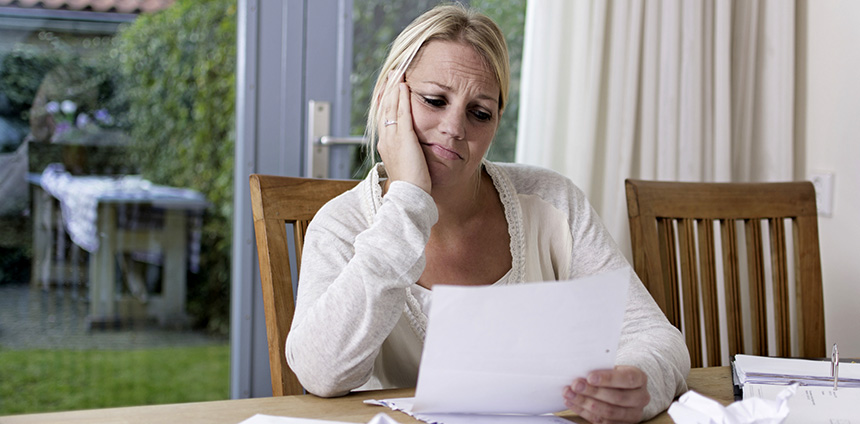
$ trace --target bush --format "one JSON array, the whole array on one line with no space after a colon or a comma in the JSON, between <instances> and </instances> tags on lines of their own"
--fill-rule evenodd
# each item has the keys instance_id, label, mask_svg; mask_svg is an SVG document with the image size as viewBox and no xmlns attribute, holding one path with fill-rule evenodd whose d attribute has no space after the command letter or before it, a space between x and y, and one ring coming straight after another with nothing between
<instances>
[{"instance_id":1,"label":"bush","mask_svg":"<svg viewBox=\"0 0 860 424\"><path fill-rule=\"evenodd\" d=\"M128 119L134 160L138 163L145 178L159 184L193 188L204 193L212 206L205 216L202 232L200 274L190 277L188 309L198 324L221 334L229 330L229 305L234 129L236 37L236 0L213 0L205 1L179 0L170 8L155 14L140 16L133 24L121 30L116 51L127 86L124 91L129 107Z\"/></svg>"},{"instance_id":2,"label":"bush","mask_svg":"<svg viewBox=\"0 0 860 424\"><path fill-rule=\"evenodd\" d=\"M4 55L0 64L0 89L7 102L3 111L3 115L16 117L23 123L27 121L30 107L45 76L50 70L67 63L71 58L56 49L50 50L20 44L16 49Z\"/></svg>"},{"instance_id":3,"label":"bush","mask_svg":"<svg viewBox=\"0 0 860 424\"><path fill-rule=\"evenodd\" d=\"M122 117L126 107L124 97L115 95L120 76L116 69L115 60L105 53L105 49L93 47L75 49L67 43L74 36L48 34L40 45L19 43L10 51L4 53L0 62L0 115L7 117L24 127L30 126L34 142L64 141L51 138L51 131L43 118L50 113L45 110L48 102L72 101L76 106L76 111L72 114L83 113L92 118L98 110ZM108 129L122 130L124 122L117 120L109 124L100 121L99 126ZM112 42L110 38L105 37L106 42ZM53 116L56 125L58 116ZM75 116L69 116L70 120L74 121Z\"/></svg>"}]
</instances>

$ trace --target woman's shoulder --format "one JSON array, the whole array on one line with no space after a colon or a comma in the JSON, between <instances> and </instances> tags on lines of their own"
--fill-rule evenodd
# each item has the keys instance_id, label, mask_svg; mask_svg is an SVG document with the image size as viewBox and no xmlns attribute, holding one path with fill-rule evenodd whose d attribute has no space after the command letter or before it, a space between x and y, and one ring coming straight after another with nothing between
<instances>
[{"instance_id":1,"label":"woman's shoulder","mask_svg":"<svg viewBox=\"0 0 860 424\"><path fill-rule=\"evenodd\" d=\"M322 226L331 229L343 226L352 227L357 225L361 226L366 220L367 211L365 210L367 201L362 199L363 195L368 189L362 186L369 184L367 180L358 182L356 186L338 195L327 202L318 210L311 222L312 227Z\"/></svg>"},{"instance_id":2,"label":"woman's shoulder","mask_svg":"<svg viewBox=\"0 0 860 424\"><path fill-rule=\"evenodd\" d=\"M384 178L384 171L381 171L381 164L377 164L372 167L364 178L358 181L355 187L333 198L322 207L317 214L317 216L321 215L326 216L330 215L339 216L343 214L356 214L368 217L372 215L378 207L381 202L382 193L381 182Z\"/></svg>"},{"instance_id":3,"label":"woman's shoulder","mask_svg":"<svg viewBox=\"0 0 860 424\"><path fill-rule=\"evenodd\" d=\"M361 184L364 184L364 181L359 181L356 186L332 198L321 207L318 213L339 213L346 210L357 209L360 203L360 188Z\"/></svg>"}]
</instances>

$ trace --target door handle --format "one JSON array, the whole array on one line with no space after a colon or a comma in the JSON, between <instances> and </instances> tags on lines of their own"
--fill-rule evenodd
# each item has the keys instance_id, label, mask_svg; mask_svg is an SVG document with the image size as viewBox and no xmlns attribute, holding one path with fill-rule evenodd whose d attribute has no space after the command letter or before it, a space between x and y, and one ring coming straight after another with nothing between
<instances>
[{"instance_id":1,"label":"door handle","mask_svg":"<svg viewBox=\"0 0 860 424\"><path fill-rule=\"evenodd\" d=\"M366 142L365 137L338 137L330 135L330 102L310 100L308 107L308 122L307 149L308 155L307 159L306 176L313 178L330 178L329 166L330 146L341 146L360 145Z\"/></svg>"},{"instance_id":2,"label":"door handle","mask_svg":"<svg viewBox=\"0 0 860 424\"><path fill-rule=\"evenodd\" d=\"M363 137L359 136L340 137L326 136L328 135L320 137L318 141L319 144L330 146L333 145L361 145L366 143L367 139Z\"/></svg>"}]
</instances>

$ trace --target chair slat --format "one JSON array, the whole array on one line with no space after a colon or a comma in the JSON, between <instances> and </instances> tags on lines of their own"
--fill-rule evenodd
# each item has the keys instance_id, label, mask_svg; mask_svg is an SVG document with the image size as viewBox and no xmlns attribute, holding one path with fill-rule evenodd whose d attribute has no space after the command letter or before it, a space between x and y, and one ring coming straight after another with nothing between
<instances>
[{"instance_id":1,"label":"chair slat","mask_svg":"<svg viewBox=\"0 0 860 424\"><path fill-rule=\"evenodd\" d=\"M775 326L776 356L791 356L791 335L789 309L786 238L785 221L781 218L770 218L768 223L771 247L771 267L772 271Z\"/></svg>"},{"instance_id":2,"label":"chair slat","mask_svg":"<svg viewBox=\"0 0 860 424\"><path fill-rule=\"evenodd\" d=\"M667 316L670 322L678 328L682 328L682 322L680 308L680 301L678 287L677 264L675 254L676 250L675 245L675 233L672 220L658 220L657 230L660 249L659 258L664 282L652 282L652 284L662 284L662 289L663 295L666 301L664 312Z\"/></svg>"},{"instance_id":3,"label":"chair slat","mask_svg":"<svg viewBox=\"0 0 860 424\"><path fill-rule=\"evenodd\" d=\"M293 225L294 227L294 237L296 249L296 255L299 259L302 257L303 247L304 241L307 231L310 220L296 220ZM301 261L297 261L297 276L299 276L301 272Z\"/></svg>"},{"instance_id":4,"label":"chair slat","mask_svg":"<svg viewBox=\"0 0 860 424\"><path fill-rule=\"evenodd\" d=\"M745 227L748 269L752 331L752 354L768 356L766 306L766 298L764 268L762 232L760 219L747 219L745 223Z\"/></svg>"},{"instance_id":5,"label":"chair slat","mask_svg":"<svg viewBox=\"0 0 860 424\"><path fill-rule=\"evenodd\" d=\"M736 354L744 351L743 320L739 272L739 266L737 246L737 221L733 219L721 220L721 237L724 285L726 304L726 312L728 352L731 358Z\"/></svg>"},{"instance_id":6,"label":"chair slat","mask_svg":"<svg viewBox=\"0 0 860 424\"><path fill-rule=\"evenodd\" d=\"M827 348L825 344L825 329L823 311L823 294L821 290L822 282L820 268L820 255L819 250L817 220L816 216L799 216L794 221L794 241L795 263L797 267L795 275L796 279L798 322L801 329L798 341L801 347L801 356L812 357L825 357L827 353Z\"/></svg>"},{"instance_id":7,"label":"chair slat","mask_svg":"<svg viewBox=\"0 0 860 424\"><path fill-rule=\"evenodd\" d=\"M706 349L709 366L721 365L721 349L719 325L719 311L716 278L716 267L714 229L714 221L710 219L697 220L699 263L702 297L702 307L705 332Z\"/></svg>"},{"instance_id":8,"label":"chair slat","mask_svg":"<svg viewBox=\"0 0 860 424\"><path fill-rule=\"evenodd\" d=\"M678 221L678 237L681 253L680 257L683 306L684 328L691 359L691 367L701 367L703 363L702 349L701 345L702 341L700 326L699 287L695 251L695 244L694 221L690 219L683 219Z\"/></svg>"}]
</instances>

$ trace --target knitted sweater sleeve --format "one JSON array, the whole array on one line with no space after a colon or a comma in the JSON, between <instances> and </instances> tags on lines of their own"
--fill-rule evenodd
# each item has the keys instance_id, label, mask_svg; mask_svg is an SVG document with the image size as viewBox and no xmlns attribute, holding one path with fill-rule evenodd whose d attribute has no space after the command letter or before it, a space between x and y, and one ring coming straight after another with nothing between
<instances>
[{"instance_id":1,"label":"knitted sweater sleeve","mask_svg":"<svg viewBox=\"0 0 860 424\"><path fill-rule=\"evenodd\" d=\"M360 190L353 190L332 201L321 209L309 226L304 245L294 320L286 344L286 359L301 383L311 393L325 397L342 395L367 382L372 373L374 361L383 342L395 326L404 309L407 288L418 280L425 266L424 250L432 227L439 217L433 199L418 187L404 182L393 182L379 208L373 215L361 208Z\"/></svg>"},{"instance_id":2,"label":"knitted sweater sleeve","mask_svg":"<svg viewBox=\"0 0 860 424\"><path fill-rule=\"evenodd\" d=\"M669 407L674 398L687 390L685 380L690 368L689 354L680 331L669 323L667 319L622 254L582 192L571 183L568 186L569 214L573 243L570 269L574 277L621 268L629 268L630 280L624 322L616 358L616 365L630 365L640 368L648 377L647 385L651 400L644 410L641 419L646 421Z\"/></svg>"}]
</instances>

